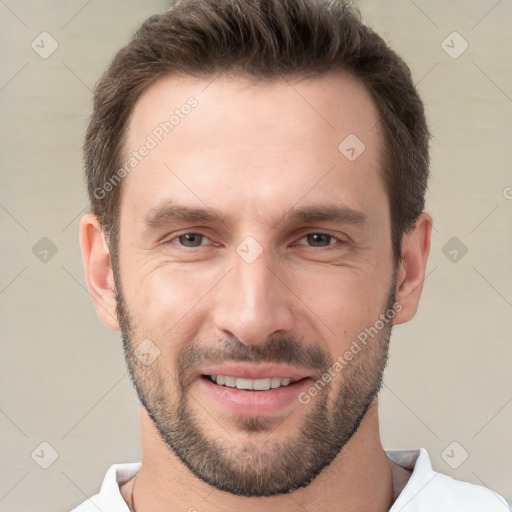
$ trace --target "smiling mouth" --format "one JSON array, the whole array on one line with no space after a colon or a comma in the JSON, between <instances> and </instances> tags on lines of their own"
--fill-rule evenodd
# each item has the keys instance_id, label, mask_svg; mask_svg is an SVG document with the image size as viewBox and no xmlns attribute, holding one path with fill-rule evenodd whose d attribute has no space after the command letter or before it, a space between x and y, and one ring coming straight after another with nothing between
<instances>
[{"instance_id":1,"label":"smiling mouth","mask_svg":"<svg viewBox=\"0 0 512 512\"><path fill-rule=\"evenodd\" d=\"M273 377L256 379L249 379L231 376L219 375L202 375L202 377L217 385L241 390L254 391L265 391L289 386L306 378L295 380L288 378Z\"/></svg>"}]
</instances>

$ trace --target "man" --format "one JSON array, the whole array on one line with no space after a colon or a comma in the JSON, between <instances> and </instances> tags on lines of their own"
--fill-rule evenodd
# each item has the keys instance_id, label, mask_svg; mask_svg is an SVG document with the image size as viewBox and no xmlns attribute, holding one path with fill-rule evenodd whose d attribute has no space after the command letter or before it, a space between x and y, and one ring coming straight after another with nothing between
<instances>
[{"instance_id":1,"label":"man","mask_svg":"<svg viewBox=\"0 0 512 512\"><path fill-rule=\"evenodd\" d=\"M116 57L96 87L94 109L83 149L92 211L81 219L80 239L89 291L100 319L111 328L121 330L127 365L141 404L142 463L112 465L98 494L74 510L131 511L355 511L509 511L504 499L484 487L458 481L433 471L426 451L385 452L380 442L377 405L393 325L411 320L417 309L429 254L432 218L423 208L429 165L429 134L421 102L405 63L344 2L321 0L183 0L165 13L149 18Z\"/></svg>"}]
</instances>

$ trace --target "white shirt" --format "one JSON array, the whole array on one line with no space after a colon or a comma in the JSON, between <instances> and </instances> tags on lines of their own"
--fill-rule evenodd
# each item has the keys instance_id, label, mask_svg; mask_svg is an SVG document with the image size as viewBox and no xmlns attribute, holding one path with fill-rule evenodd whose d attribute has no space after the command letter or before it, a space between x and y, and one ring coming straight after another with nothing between
<instances>
[{"instance_id":1,"label":"white shirt","mask_svg":"<svg viewBox=\"0 0 512 512\"><path fill-rule=\"evenodd\" d=\"M433 471L427 451L423 448L411 451L386 451L387 458L405 468L413 471L407 483L391 508L388 512L511 512L511 508L502 496L482 486L456 480L449 476ZM129 508L120 492L120 486L135 476L141 465L140 463L113 464L107 472L99 494L91 497L70 512L129 512Z\"/></svg>"}]
</instances>

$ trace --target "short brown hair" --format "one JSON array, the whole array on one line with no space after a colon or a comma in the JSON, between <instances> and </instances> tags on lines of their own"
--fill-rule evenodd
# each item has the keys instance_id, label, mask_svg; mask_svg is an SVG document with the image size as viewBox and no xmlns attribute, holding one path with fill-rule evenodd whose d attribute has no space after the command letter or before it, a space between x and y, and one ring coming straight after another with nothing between
<instances>
[{"instance_id":1,"label":"short brown hair","mask_svg":"<svg viewBox=\"0 0 512 512\"><path fill-rule=\"evenodd\" d=\"M94 107L83 146L87 183L92 212L97 216L109 242L112 260L117 263L119 212L122 184L112 187L107 194L98 192L112 178L122 165L127 123L134 105L140 94L159 78L170 75L188 75L206 79L222 72L237 73L264 80L277 79L281 77L319 77L334 70L345 70L359 79L371 94L379 111L382 131L385 144L381 170L390 204L393 257L396 264L401 259L401 243L403 234L413 227L423 208L429 172L429 134L422 102L413 83L409 68L384 40L362 21L359 11L343 0L180 0L167 12L149 17L136 32L128 44L119 51L96 85L94 93Z\"/></svg>"}]
</instances>

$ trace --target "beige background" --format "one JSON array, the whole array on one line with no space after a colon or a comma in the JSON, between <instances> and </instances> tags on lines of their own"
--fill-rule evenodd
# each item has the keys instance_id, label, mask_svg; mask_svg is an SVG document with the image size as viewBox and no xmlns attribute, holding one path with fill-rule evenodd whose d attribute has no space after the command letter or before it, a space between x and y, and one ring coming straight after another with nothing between
<instances>
[{"instance_id":1,"label":"beige background","mask_svg":"<svg viewBox=\"0 0 512 512\"><path fill-rule=\"evenodd\" d=\"M65 1L45 2L0 0L0 169L0 227L2 235L0 275L1 338L0 367L0 511L67 511L97 491L110 464L140 460L137 400L124 367L120 336L99 323L87 294L77 236L78 221L87 206L80 149L91 105L91 90L102 70L145 18L166 8L166 1ZM435 469L460 479L485 484L512 501L512 235L512 154L512 47L509 34L512 18L512 1L450 1L402 0L387 2L365 0L360 4L365 17L408 62L424 100L434 138L432 152L432 178L427 203L436 223L421 308L411 323L395 328L390 361L381 398L382 436L385 449L428 448ZM470 46L456 59L444 52L442 41L455 30ZM30 46L46 30L60 46L44 60ZM32 250L46 236L58 251L43 263ZM459 35L446 40L452 54L463 48ZM59 455L51 466L44 470L34 461L51 463L52 447L38 445L47 441ZM447 256L455 247L459 261L453 262ZM470 455L456 470L450 467L463 459L465 451ZM441 454L453 441L459 443L448 448L451 459ZM459 247L445 245L454 236ZM469 251L460 259L462 243Z\"/></svg>"}]
</instances>

